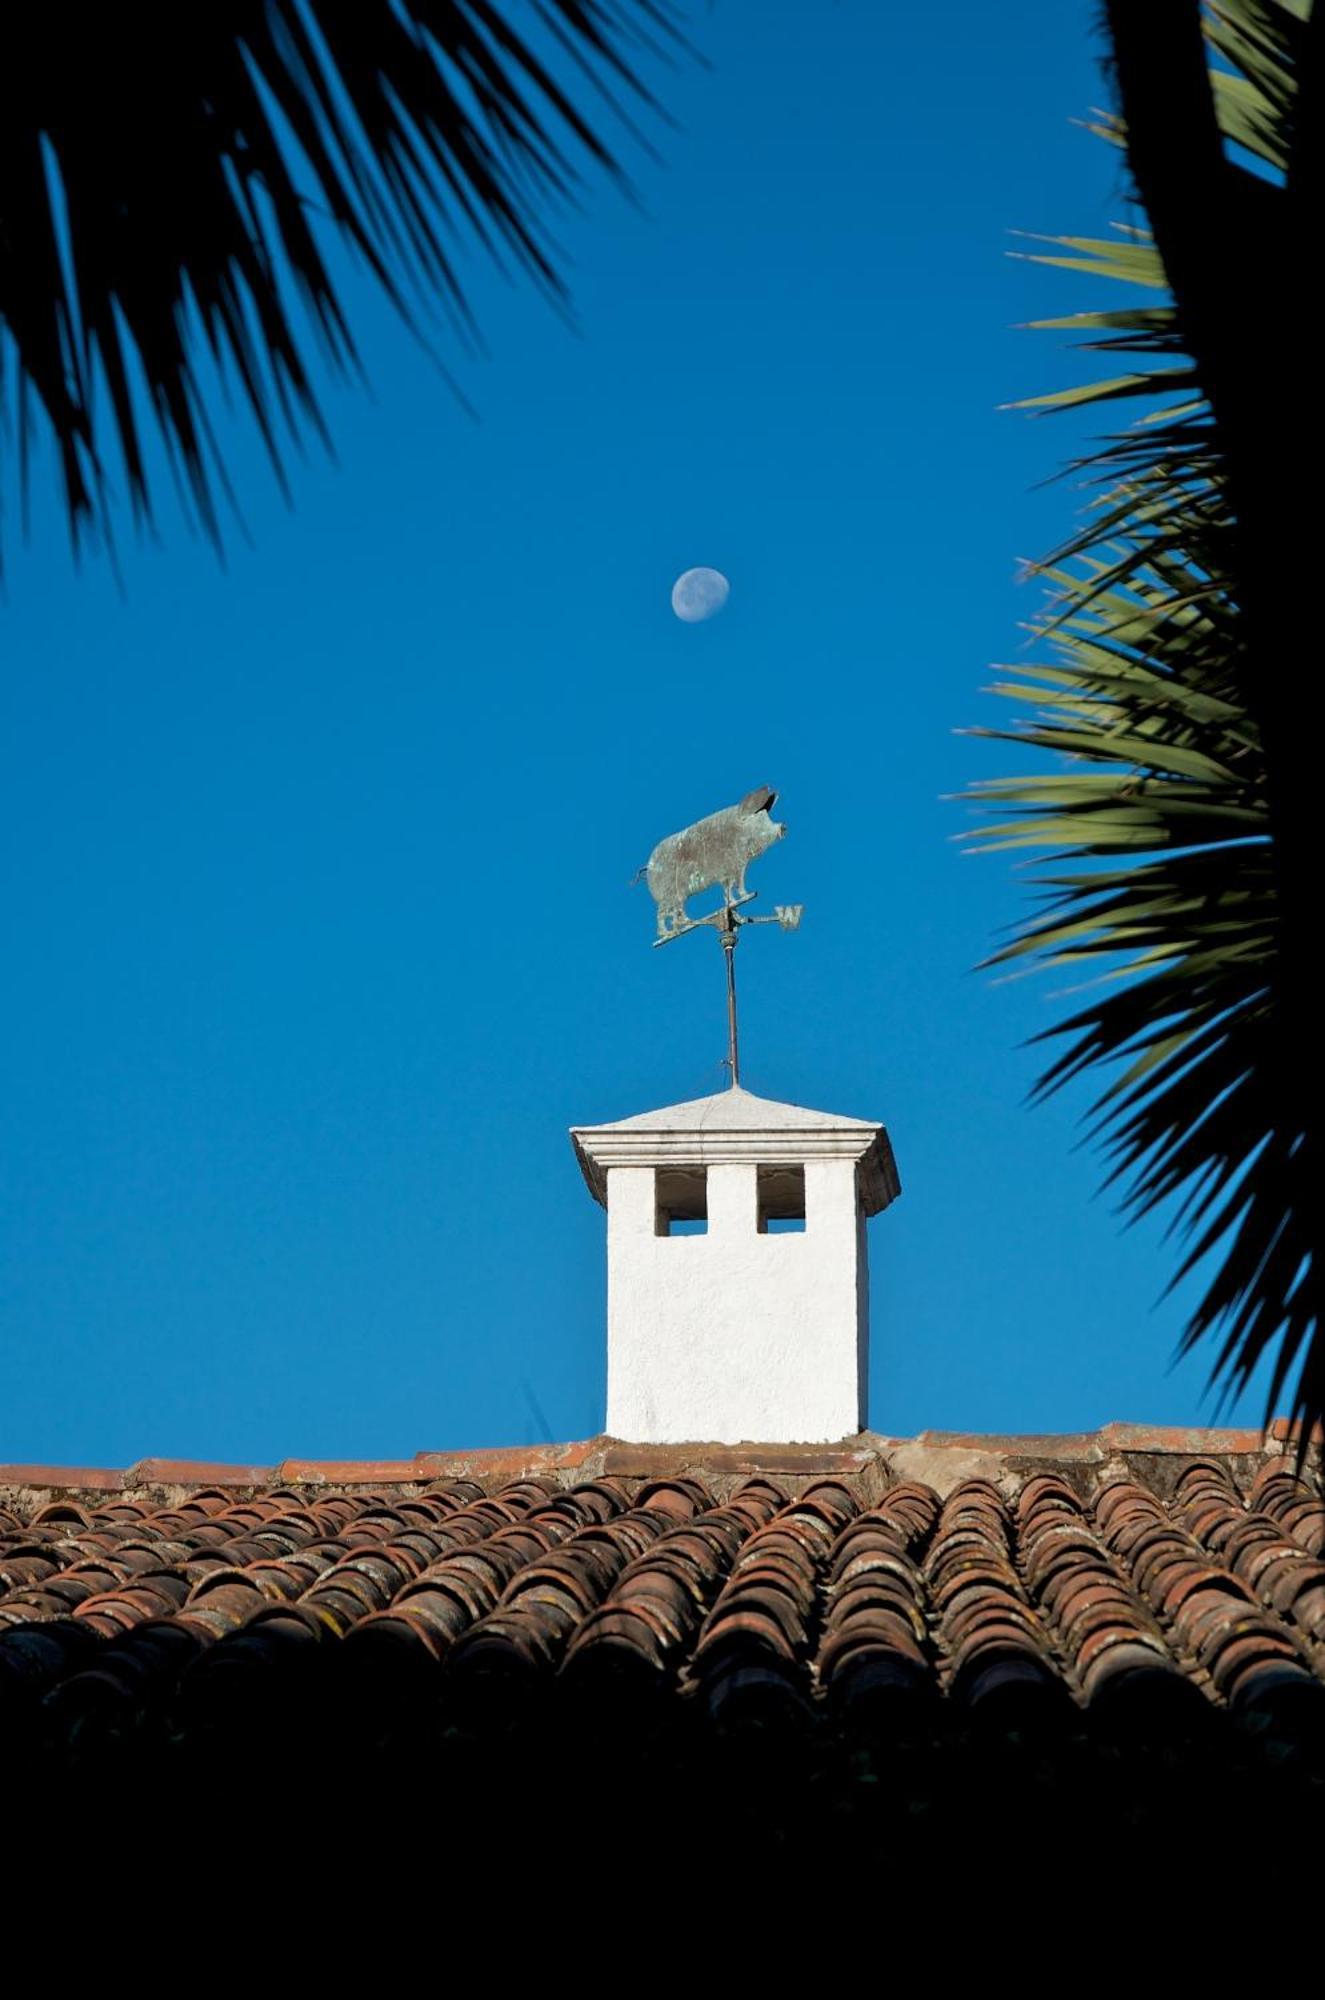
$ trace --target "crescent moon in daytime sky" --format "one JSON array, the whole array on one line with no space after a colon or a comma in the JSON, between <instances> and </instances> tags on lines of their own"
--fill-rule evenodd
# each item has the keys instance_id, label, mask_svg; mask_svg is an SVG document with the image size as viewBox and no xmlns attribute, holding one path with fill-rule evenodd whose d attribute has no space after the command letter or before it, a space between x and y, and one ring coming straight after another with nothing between
<instances>
[{"instance_id":1,"label":"crescent moon in daytime sky","mask_svg":"<svg viewBox=\"0 0 1325 2000\"><path fill-rule=\"evenodd\" d=\"M730 593L730 586L726 577L717 569L701 566L688 569L679 576L672 587L671 602L675 615L684 622L701 622L714 616L724 608Z\"/></svg>"}]
</instances>

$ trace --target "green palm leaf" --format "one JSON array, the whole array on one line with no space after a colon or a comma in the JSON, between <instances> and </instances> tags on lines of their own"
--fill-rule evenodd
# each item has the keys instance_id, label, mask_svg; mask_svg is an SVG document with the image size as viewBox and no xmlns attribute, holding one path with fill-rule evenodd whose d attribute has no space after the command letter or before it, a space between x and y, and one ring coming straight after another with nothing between
<instances>
[{"instance_id":1,"label":"green palm leaf","mask_svg":"<svg viewBox=\"0 0 1325 2000\"><path fill-rule=\"evenodd\" d=\"M155 504L143 426L155 427L200 523L214 537L225 478L204 407L205 357L216 363L253 414L279 473L286 443L322 427L310 373L310 345L341 370L354 364L354 341L325 253L339 236L408 316L439 310L463 340L476 337L460 270L465 238L565 303L548 217L577 199L586 167L623 177L600 125L604 111L629 131L628 101L650 105L638 68L677 36L669 0L533 0L521 33L505 0L239 0L97 8L47 0L6 19L0 92L0 436L15 438L22 481L38 416L54 433L74 543L93 526L110 531L110 476L119 460L135 516L150 519Z\"/></svg>"},{"instance_id":2,"label":"green palm leaf","mask_svg":"<svg viewBox=\"0 0 1325 2000\"><path fill-rule=\"evenodd\" d=\"M1084 335L1083 349L1136 356L1133 370L1013 406L1039 412L1152 398L1157 406L1074 467L1098 488L1082 522L1041 572L1050 594L1032 629L1036 654L994 689L1027 712L1014 727L974 732L1047 755L1058 767L974 786L980 846L1049 851L1034 910L987 962L1005 968L1067 965L1089 975L1077 1009L1047 1032L1060 1049L1039 1080L1039 1096L1102 1069L1091 1125L1132 1216L1160 1208L1183 1243L1174 1283L1198 1268L1211 1273L1183 1337L1184 1350L1213 1339L1213 1377L1233 1396L1270 1355L1271 1403L1289 1388L1294 1412L1311 1424L1325 1409L1325 1346L1319 1320L1321 1111L1315 1024L1306 982L1307 879L1298 844L1315 819L1303 755L1315 736L1300 677L1311 583L1299 522L1284 513L1293 462L1319 435L1306 429L1277 447L1285 491L1275 492L1267 444L1276 389L1293 396L1295 432L1311 407L1315 370L1283 371L1296 335L1256 292L1269 251L1292 289L1290 230L1319 177L1311 127L1322 34L1307 0L1234 0L1151 9L1138 0L1110 0L1108 15L1123 113L1096 127L1125 148L1155 233L1127 229L1114 240L1055 238L1034 261L1142 288L1137 305L1037 322ZM1268 550L1279 557L1273 602L1267 587ZM1284 720L1296 698L1297 732Z\"/></svg>"}]
</instances>

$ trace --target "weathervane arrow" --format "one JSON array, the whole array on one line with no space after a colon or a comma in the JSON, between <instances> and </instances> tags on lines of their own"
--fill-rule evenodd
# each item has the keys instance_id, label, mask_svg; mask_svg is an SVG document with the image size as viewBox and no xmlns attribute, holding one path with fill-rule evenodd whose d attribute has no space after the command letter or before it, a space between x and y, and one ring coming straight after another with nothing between
<instances>
[{"instance_id":1,"label":"weathervane arrow","mask_svg":"<svg viewBox=\"0 0 1325 2000\"><path fill-rule=\"evenodd\" d=\"M656 947L706 925L717 930L725 955L728 1007L729 1051L726 1060L733 1088L739 1085L739 1042L734 959L739 930L746 925L777 923L785 932L799 928L804 905L775 905L772 916L746 916L742 908L758 894L746 887L746 871L750 863L785 835L786 827L770 819L778 794L770 787L758 787L737 804L710 815L659 842L639 874L645 877L657 908ZM716 909L698 917L689 916L686 899L718 884L724 899Z\"/></svg>"}]
</instances>

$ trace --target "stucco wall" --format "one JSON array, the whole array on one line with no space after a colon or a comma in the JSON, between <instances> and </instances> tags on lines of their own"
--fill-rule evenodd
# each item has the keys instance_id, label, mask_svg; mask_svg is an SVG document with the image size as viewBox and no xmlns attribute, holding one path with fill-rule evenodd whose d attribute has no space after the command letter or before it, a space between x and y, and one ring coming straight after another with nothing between
<instances>
[{"instance_id":1,"label":"stucco wall","mask_svg":"<svg viewBox=\"0 0 1325 2000\"><path fill-rule=\"evenodd\" d=\"M708 1168L708 1229L706 1235L657 1236L653 1167L613 1166L608 1173L608 1432L638 1442L781 1440L815 1442L839 1439L862 1427L867 1352L865 1246L853 1159L806 1161L806 1227L803 1233L758 1234L756 1165L719 1163Z\"/></svg>"}]
</instances>

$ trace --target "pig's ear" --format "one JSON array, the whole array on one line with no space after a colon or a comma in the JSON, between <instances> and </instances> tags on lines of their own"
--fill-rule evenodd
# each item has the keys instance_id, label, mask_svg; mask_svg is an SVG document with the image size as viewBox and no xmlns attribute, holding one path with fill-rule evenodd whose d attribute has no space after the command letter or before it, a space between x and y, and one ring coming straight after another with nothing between
<instances>
[{"instance_id":1,"label":"pig's ear","mask_svg":"<svg viewBox=\"0 0 1325 2000\"><path fill-rule=\"evenodd\" d=\"M754 813L771 810L777 799L776 791L766 786L755 788L740 801L740 811L748 813Z\"/></svg>"}]
</instances>

